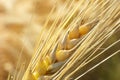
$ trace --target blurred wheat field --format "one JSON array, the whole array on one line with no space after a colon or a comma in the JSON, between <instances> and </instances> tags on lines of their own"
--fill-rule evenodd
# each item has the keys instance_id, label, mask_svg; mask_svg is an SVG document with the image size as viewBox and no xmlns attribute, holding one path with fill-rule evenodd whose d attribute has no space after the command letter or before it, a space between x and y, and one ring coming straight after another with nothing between
<instances>
[{"instance_id":1,"label":"blurred wheat field","mask_svg":"<svg viewBox=\"0 0 120 80\"><path fill-rule=\"evenodd\" d=\"M119 65L120 57L120 26L120 0L56 0L58 1L52 0L10 0L4 1L6 0L1 0L0 3L0 59L1 57L0 64L0 80L15 80L119 80L120 78L120 63Z\"/></svg>"}]
</instances>

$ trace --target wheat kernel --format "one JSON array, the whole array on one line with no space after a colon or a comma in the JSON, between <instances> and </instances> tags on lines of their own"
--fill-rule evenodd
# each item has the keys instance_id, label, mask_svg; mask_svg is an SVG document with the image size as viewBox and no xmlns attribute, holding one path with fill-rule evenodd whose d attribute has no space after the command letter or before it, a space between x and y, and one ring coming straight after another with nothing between
<instances>
[{"instance_id":1,"label":"wheat kernel","mask_svg":"<svg viewBox=\"0 0 120 80\"><path fill-rule=\"evenodd\" d=\"M69 56L69 54L67 54L64 50L60 50L56 53L56 57L57 61L62 61L66 60Z\"/></svg>"},{"instance_id":2,"label":"wheat kernel","mask_svg":"<svg viewBox=\"0 0 120 80\"><path fill-rule=\"evenodd\" d=\"M83 26L85 25L79 27L79 31L80 35L84 35L89 32L89 27L87 26Z\"/></svg>"},{"instance_id":3,"label":"wheat kernel","mask_svg":"<svg viewBox=\"0 0 120 80\"><path fill-rule=\"evenodd\" d=\"M75 28L69 32L69 39L76 39L80 37L79 30L78 28Z\"/></svg>"}]
</instances>

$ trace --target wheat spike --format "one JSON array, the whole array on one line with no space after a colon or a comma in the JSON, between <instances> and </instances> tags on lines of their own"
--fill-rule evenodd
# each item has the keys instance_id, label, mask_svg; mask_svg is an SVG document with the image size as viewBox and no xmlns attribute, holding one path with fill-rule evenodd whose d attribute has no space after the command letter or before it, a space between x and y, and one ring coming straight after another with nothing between
<instances>
[{"instance_id":1,"label":"wheat spike","mask_svg":"<svg viewBox=\"0 0 120 80\"><path fill-rule=\"evenodd\" d=\"M102 55L106 54L106 52L112 48L120 43L120 39L118 39L113 43L104 48L105 42L106 44L108 39L109 40L112 35L116 33L119 28L120 30L120 9L119 4L120 6L120 1L118 0L71 0L65 0L63 9L59 12L58 12L54 21L50 27L48 29L47 27L49 24L50 19L53 15L56 7L56 5L52 8L50 13L48 16L44 25L40 31L39 37L36 44L37 44L34 53L28 66L26 70L22 69L25 67L21 67L20 71L18 74L18 76L14 78L14 80L19 79L26 80L68 80L73 79L78 80L86 74L110 58L119 53L120 53L119 49L113 52L102 60L98 62L86 69L81 73L79 72L84 68L85 68L93 62ZM60 13L61 15L62 10L63 10L65 14L64 14L61 19Z\"/></svg>"}]
</instances>

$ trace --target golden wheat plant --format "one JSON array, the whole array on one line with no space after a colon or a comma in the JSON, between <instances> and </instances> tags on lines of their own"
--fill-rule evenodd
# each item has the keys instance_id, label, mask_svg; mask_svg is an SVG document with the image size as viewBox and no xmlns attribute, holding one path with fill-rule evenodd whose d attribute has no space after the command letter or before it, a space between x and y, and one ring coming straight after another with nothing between
<instances>
[{"instance_id":1,"label":"golden wheat plant","mask_svg":"<svg viewBox=\"0 0 120 80\"><path fill-rule=\"evenodd\" d=\"M39 37L36 42L36 46L31 59L29 63L27 62L21 65L21 67L18 61L18 67L19 65L21 70L15 72L13 75L9 74L8 80L79 80L92 70L100 65L110 58L119 53L120 53L120 48L115 46L119 46L120 42L119 38L113 40L112 36L116 34L119 34L120 30L120 0L67 0L63 1L63 0L61 2L64 6L58 11L55 10L59 7L55 5L58 5L57 0L55 3L51 10L51 11L46 19L45 23L41 29L39 31ZM36 4L35 8L39 8L39 4ZM54 20L52 22L50 21L54 16ZM112 43L107 43L110 41ZM37 3L36 1L33 2ZM38 12L39 14L39 9ZM20 60L22 59L21 57Z\"/></svg>"}]
</instances>

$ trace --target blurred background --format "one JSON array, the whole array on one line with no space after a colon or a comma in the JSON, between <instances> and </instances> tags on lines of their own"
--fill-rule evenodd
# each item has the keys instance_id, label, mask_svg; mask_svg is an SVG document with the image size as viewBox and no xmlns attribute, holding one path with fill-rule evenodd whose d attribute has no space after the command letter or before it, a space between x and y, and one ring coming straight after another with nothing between
<instances>
[{"instance_id":1,"label":"blurred background","mask_svg":"<svg viewBox=\"0 0 120 80\"><path fill-rule=\"evenodd\" d=\"M56 0L58 1L52 0L10 0L0 0L0 80L6 80L9 73L10 74L15 74L15 72L19 70L19 68L18 66L25 63L26 67L27 66L26 62L29 63L31 57L34 50L36 40L39 36L39 33L45 22L52 8L55 7L55 9L53 13L50 17L49 24L46 29L49 28L57 16L60 16L60 20L66 15L65 11L62 11L60 15L57 15L63 7L65 4L64 5L65 0ZM83 80L120 80L120 54L118 54L100 66L83 77ZM120 31L117 32L117 33L110 38L106 44L110 44L120 38L120 34L119 36ZM120 44L118 44L115 48L118 47L116 48L120 49ZM110 52L115 49L113 48L108 51Z\"/></svg>"}]
</instances>

